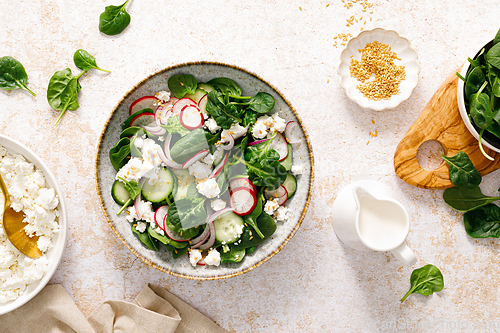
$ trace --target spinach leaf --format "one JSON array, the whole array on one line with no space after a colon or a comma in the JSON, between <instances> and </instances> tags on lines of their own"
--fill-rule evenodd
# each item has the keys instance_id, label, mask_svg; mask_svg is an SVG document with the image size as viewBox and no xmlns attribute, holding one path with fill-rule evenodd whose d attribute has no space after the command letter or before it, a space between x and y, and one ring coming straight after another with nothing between
<instances>
[{"instance_id":1,"label":"spinach leaf","mask_svg":"<svg viewBox=\"0 0 500 333\"><path fill-rule=\"evenodd\" d=\"M206 200L200 197L198 198L189 198L178 200L169 208L167 215L169 222L178 228L184 229L190 229L200 225L204 224L207 218L207 213L204 206L205 201Z\"/></svg>"},{"instance_id":2,"label":"spinach leaf","mask_svg":"<svg viewBox=\"0 0 500 333\"><path fill-rule=\"evenodd\" d=\"M258 164L256 163L246 163L250 177L255 186L259 186L268 187L269 190L275 190L279 188L284 182L287 176L287 172L285 168L277 159L271 160L267 159Z\"/></svg>"},{"instance_id":3,"label":"spinach leaf","mask_svg":"<svg viewBox=\"0 0 500 333\"><path fill-rule=\"evenodd\" d=\"M62 111L59 116L54 125L58 124L60 120L67 110L75 110L79 108L78 97L78 78L85 72L82 72L79 76L75 77L72 74L70 68L65 68L67 69L55 72L49 81L47 92L47 97L49 105L55 110Z\"/></svg>"},{"instance_id":4,"label":"spinach leaf","mask_svg":"<svg viewBox=\"0 0 500 333\"><path fill-rule=\"evenodd\" d=\"M143 128L137 127L131 126L133 127L129 127L123 130L120 135L120 139L127 137L132 137L136 135L141 136L147 133L146 132Z\"/></svg>"},{"instance_id":5,"label":"spinach leaf","mask_svg":"<svg viewBox=\"0 0 500 333\"><path fill-rule=\"evenodd\" d=\"M256 237L252 232L253 229L245 228L240 238L241 241L236 245L231 245L232 248L239 249L244 249L252 247L257 245L261 243L270 237L275 231L277 227L275 220L269 215L264 212L262 212L257 219L257 224L262 233L264 234L264 238Z\"/></svg>"},{"instance_id":6,"label":"spinach leaf","mask_svg":"<svg viewBox=\"0 0 500 333\"><path fill-rule=\"evenodd\" d=\"M145 108L147 109L144 109L137 111L128 117L121 126L122 130L122 131L128 128L132 122L136 117L138 115L142 113L149 113L153 115L154 115L154 111L150 108Z\"/></svg>"},{"instance_id":7,"label":"spinach leaf","mask_svg":"<svg viewBox=\"0 0 500 333\"><path fill-rule=\"evenodd\" d=\"M469 188L452 187L445 190L443 194L443 198L446 203L452 208L458 211L465 212L471 211L480 207L488 204L495 201L500 200L500 197L493 197L485 196L481 191L479 187Z\"/></svg>"},{"instance_id":8,"label":"spinach leaf","mask_svg":"<svg viewBox=\"0 0 500 333\"><path fill-rule=\"evenodd\" d=\"M126 12L126 6L130 0L126 0L122 5L116 6L111 5L105 7L105 11L100 15L99 26L99 30L103 33L107 35L116 35L121 33L130 23L131 19L130 15Z\"/></svg>"},{"instance_id":9,"label":"spinach leaf","mask_svg":"<svg viewBox=\"0 0 500 333\"><path fill-rule=\"evenodd\" d=\"M248 125L253 125L257 120L257 113L251 109L249 108L244 112L242 122L243 127L250 126Z\"/></svg>"},{"instance_id":10,"label":"spinach leaf","mask_svg":"<svg viewBox=\"0 0 500 333\"><path fill-rule=\"evenodd\" d=\"M110 73L110 71L99 68L96 63L96 59L86 51L82 49L80 49L75 52L74 57L74 62L77 67L82 70L96 69L99 70Z\"/></svg>"},{"instance_id":11,"label":"spinach leaf","mask_svg":"<svg viewBox=\"0 0 500 333\"><path fill-rule=\"evenodd\" d=\"M190 133L191 131L187 129L181 124L180 119L178 116L172 116L168 118L167 123L164 127L170 134L174 134L176 133L182 135L180 136L184 136Z\"/></svg>"},{"instance_id":12,"label":"spinach leaf","mask_svg":"<svg viewBox=\"0 0 500 333\"><path fill-rule=\"evenodd\" d=\"M187 74L181 74L177 75L174 75L168 78L168 86L170 90L176 98L183 98L187 94L194 94L196 90L197 86L197 82L193 75Z\"/></svg>"},{"instance_id":13,"label":"spinach leaf","mask_svg":"<svg viewBox=\"0 0 500 333\"><path fill-rule=\"evenodd\" d=\"M264 238L265 237L263 233L260 230L257 223L257 220L261 213L262 213L263 209L262 210L263 203L260 195L258 195L257 198L257 203L255 208L250 214L243 216L245 223L252 227L259 236L260 238Z\"/></svg>"},{"instance_id":14,"label":"spinach leaf","mask_svg":"<svg viewBox=\"0 0 500 333\"><path fill-rule=\"evenodd\" d=\"M109 153L110 161L112 165L117 172L127 163L130 157L131 153L130 147L131 141L129 137L124 137L117 142L114 147L110 149Z\"/></svg>"},{"instance_id":15,"label":"spinach leaf","mask_svg":"<svg viewBox=\"0 0 500 333\"><path fill-rule=\"evenodd\" d=\"M500 30L499 30L496 35L493 41L493 43L494 45L500 43Z\"/></svg>"},{"instance_id":16,"label":"spinach leaf","mask_svg":"<svg viewBox=\"0 0 500 333\"><path fill-rule=\"evenodd\" d=\"M212 116L216 121L218 125L225 129L229 129L233 123L241 123L242 121L241 117L243 110L236 105L230 104L225 97L229 95L223 95L220 91L214 90L209 92L207 96L206 112Z\"/></svg>"},{"instance_id":17,"label":"spinach leaf","mask_svg":"<svg viewBox=\"0 0 500 333\"><path fill-rule=\"evenodd\" d=\"M466 80L464 88L465 96L466 97L468 101L470 101L473 94L477 93L486 80L485 74L484 74L483 70L479 67L474 67L469 73Z\"/></svg>"},{"instance_id":18,"label":"spinach leaf","mask_svg":"<svg viewBox=\"0 0 500 333\"><path fill-rule=\"evenodd\" d=\"M490 126L493 120L493 116L491 108L490 101L488 94L482 92L488 83L489 82L484 82L479 91L471 96L470 114L473 119L475 124L481 129L485 129Z\"/></svg>"},{"instance_id":19,"label":"spinach leaf","mask_svg":"<svg viewBox=\"0 0 500 333\"><path fill-rule=\"evenodd\" d=\"M219 77L221 78L216 78L209 81L208 80L208 84L212 85L215 89L224 94L228 95L237 96L241 96L242 92L241 88L236 83L236 82L231 79L223 77Z\"/></svg>"},{"instance_id":20,"label":"spinach leaf","mask_svg":"<svg viewBox=\"0 0 500 333\"><path fill-rule=\"evenodd\" d=\"M138 181L134 180L132 181L128 181L120 177L117 178L120 180L124 183L124 187L127 192L128 192L129 196L129 198L122 207L117 213L118 216L126 207L127 207L132 203L141 192L141 187L138 182Z\"/></svg>"},{"instance_id":21,"label":"spinach leaf","mask_svg":"<svg viewBox=\"0 0 500 333\"><path fill-rule=\"evenodd\" d=\"M154 251L158 251L159 249L159 245L157 240L151 237L151 235L147 232L142 233L137 230L136 228L136 224L132 224L131 228L133 233L138 237L140 241L150 249Z\"/></svg>"},{"instance_id":22,"label":"spinach leaf","mask_svg":"<svg viewBox=\"0 0 500 333\"><path fill-rule=\"evenodd\" d=\"M464 214L464 223L465 229L468 235L474 238L489 238L487 237L500 238L500 207L494 204L489 204Z\"/></svg>"},{"instance_id":23,"label":"spinach leaf","mask_svg":"<svg viewBox=\"0 0 500 333\"><path fill-rule=\"evenodd\" d=\"M6 90L23 89L29 92L33 96L37 95L29 89L27 85L28 76L22 64L18 61L12 57L8 56L0 57L0 88Z\"/></svg>"},{"instance_id":24,"label":"spinach leaf","mask_svg":"<svg viewBox=\"0 0 500 333\"><path fill-rule=\"evenodd\" d=\"M170 152L172 159L176 162L180 164L184 163L196 154L205 149L210 150L210 153L213 153L215 149L215 145L219 139L220 133L212 134L199 128L192 131L177 141L172 147Z\"/></svg>"},{"instance_id":25,"label":"spinach leaf","mask_svg":"<svg viewBox=\"0 0 500 333\"><path fill-rule=\"evenodd\" d=\"M496 43L498 44L493 45L487 53L486 56L486 61L493 66L500 69L500 43Z\"/></svg>"},{"instance_id":26,"label":"spinach leaf","mask_svg":"<svg viewBox=\"0 0 500 333\"><path fill-rule=\"evenodd\" d=\"M241 262L243 259L246 253L245 249L238 249L230 246L228 251L226 252L222 251L220 257L221 255L221 264L230 263L234 263Z\"/></svg>"},{"instance_id":27,"label":"spinach leaf","mask_svg":"<svg viewBox=\"0 0 500 333\"><path fill-rule=\"evenodd\" d=\"M472 188L478 186L481 182L482 178L479 172L475 168L473 164L466 153L462 151L452 157L446 157L443 153L443 159L448 163L449 167L449 176L452 183L456 186L466 188Z\"/></svg>"},{"instance_id":28,"label":"spinach leaf","mask_svg":"<svg viewBox=\"0 0 500 333\"><path fill-rule=\"evenodd\" d=\"M249 108L250 108L258 113L264 114L269 112L274 108L275 102L274 97L268 93L264 92L259 92L249 100Z\"/></svg>"},{"instance_id":29,"label":"spinach leaf","mask_svg":"<svg viewBox=\"0 0 500 333\"><path fill-rule=\"evenodd\" d=\"M174 249L179 249L184 248L188 246L188 242L178 242L173 240L166 236L159 234L150 224L148 228L148 233L149 233L151 237L159 241L165 245L171 247L173 252Z\"/></svg>"},{"instance_id":30,"label":"spinach leaf","mask_svg":"<svg viewBox=\"0 0 500 333\"><path fill-rule=\"evenodd\" d=\"M249 163L257 162L261 161L267 158L272 159L279 159L279 154L272 148L272 144L275 136L270 139L260 143L251 146L247 146L245 152L245 160L251 162Z\"/></svg>"},{"instance_id":31,"label":"spinach leaf","mask_svg":"<svg viewBox=\"0 0 500 333\"><path fill-rule=\"evenodd\" d=\"M411 286L410 289L404 296L401 300L401 304L411 293L419 293L425 296L431 295L432 293L441 291L444 286L444 281L443 276L439 269L433 265L429 264L413 271L410 278L410 282Z\"/></svg>"},{"instance_id":32,"label":"spinach leaf","mask_svg":"<svg viewBox=\"0 0 500 333\"><path fill-rule=\"evenodd\" d=\"M188 229L182 228L182 227L172 223L170 221L167 213L167 218L165 219L165 223L166 227L167 227L181 236L187 238L191 238L197 235L201 229L197 227L191 228L186 228ZM173 216L177 213L173 212L172 213L171 218L175 220L177 218ZM169 213L171 208L175 205L171 205L169 209Z\"/></svg>"}]
</instances>

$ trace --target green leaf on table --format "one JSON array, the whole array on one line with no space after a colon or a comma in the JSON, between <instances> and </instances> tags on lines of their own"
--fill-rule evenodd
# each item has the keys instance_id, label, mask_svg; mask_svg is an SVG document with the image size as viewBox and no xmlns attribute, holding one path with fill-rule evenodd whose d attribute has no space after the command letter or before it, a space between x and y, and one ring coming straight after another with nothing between
<instances>
[{"instance_id":1,"label":"green leaf on table","mask_svg":"<svg viewBox=\"0 0 500 333\"><path fill-rule=\"evenodd\" d=\"M482 178L480 174L476 169L466 153L461 151L453 157L446 157L443 153L443 159L448 163L449 167L449 176L452 183L456 186L466 188L472 188L478 186L481 182Z\"/></svg>"},{"instance_id":2,"label":"green leaf on table","mask_svg":"<svg viewBox=\"0 0 500 333\"><path fill-rule=\"evenodd\" d=\"M47 97L49 105L55 110L62 111L55 124L56 126L67 110L76 110L79 108L78 97L78 79L81 75L77 77L73 76L69 67L63 70L55 72L49 81L47 92Z\"/></svg>"},{"instance_id":3,"label":"green leaf on table","mask_svg":"<svg viewBox=\"0 0 500 333\"><path fill-rule=\"evenodd\" d=\"M130 0L128 0L121 5L117 6L112 5L105 7L105 11L100 15L99 24L99 30L103 33L107 35L115 35L119 34L130 24L131 18L127 12L125 7Z\"/></svg>"},{"instance_id":4,"label":"green leaf on table","mask_svg":"<svg viewBox=\"0 0 500 333\"><path fill-rule=\"evenodd\" d=\"M183 98L187 94L195 94L197 87L197 82L194 76L189 74L181 74L177 75L174 75L169 78L167 83L169 88L173 95L177 98Z\"/></svg>"},{"instance_id":5,"label":"green leaf on table","mask_svg":"<svg viewBox=\"0 0 500 333\"><path fill-rule=\"evenodd\" d=\"M468 235L474 238L489 238L487 237L500 238L500 207L494 204L489 204L464 214L464 223L465 229Z\"/></svg>"},{"instance_id":6,"label":"green leaf on table","mask_svg":"<svg viewBox=\"0 0 500 333\"><path fill-rule=\"evenodd\" d=\"M75 52L74 57L74 62L77 67L82 70L86 71L90 69L95 69L110 73L110 71L102 69L97 66L95 58L86 51L82 49L80 49Z\"/></svg>"},{"instance_id":7,"label":"green leaf on table","mask_svg":"<svg viewBox=\"0 0 500 333\"><path fill-rule=\"evenodd\" d=\"M444 286L444 281L443 276L439 269L433 265L429 264L413 271L410 278L410 282L411 286L410 289L404 296L401 300L401 303L410 295L413 293L419 293L425 296L431 295L432 293L441 291Z\"/></svg>"},{"instance_id":8,"label":"green leaf on table","mask_svg":"<svg viewBox=\"0 0 500 333\"><path fill-rule=\"evenodd\" d=\"M12 57L8 56L0 57L0 88L6 90L24 89L34 96L37 95L29 89L27 85L28 76L22 64L18 61Z\"/></svg>"},{"instance_id":9,"label":"green leaf on table","mask_svg":"<svg viewBox=\"0 0 500 333\"><path fill-rule=\"evenodd\" d=\"M443 198L446 203L452 208L458 211L467 212L488 204L495 201L500 200L500 197L493 197L485 196L477 186L473 188L468 188L454 187L446 189L443 194Z\"/></svg>"}]
</instances>

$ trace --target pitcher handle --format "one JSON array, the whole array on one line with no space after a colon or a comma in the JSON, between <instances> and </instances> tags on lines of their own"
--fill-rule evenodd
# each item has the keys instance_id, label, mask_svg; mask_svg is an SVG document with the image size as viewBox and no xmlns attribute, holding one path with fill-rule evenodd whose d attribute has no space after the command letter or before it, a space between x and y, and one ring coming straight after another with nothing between
<instances>
[{"instance_id":1,"label":"pitcher handle","mask_svg":"<svg viewBox=\"0 0 500 333\"><path fill-rule=\"evenodd\" d=\"M407 266L410 267L414 265L416 263L417 259L415 255L411 249L407 246L406 242L403 242L400 246L395 249L391 251L398 260L399 260Z\"/></svg>"}]
</instances>

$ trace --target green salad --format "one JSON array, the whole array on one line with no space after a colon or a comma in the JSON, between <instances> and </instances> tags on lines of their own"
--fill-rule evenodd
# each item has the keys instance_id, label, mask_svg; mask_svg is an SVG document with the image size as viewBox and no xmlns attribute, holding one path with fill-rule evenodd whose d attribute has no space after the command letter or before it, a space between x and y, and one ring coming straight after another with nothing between
<instances>
[{"instance_id":1,"label":"green salad","mask_svg":"<svg viewBox=\"0 0 500 333\"><path fill-rule=\"evenodd\" d=\"M293 144L301 142L294 131L297 122L284 120L274 109L275 98L267 92L259 92L253 96L245 96L237 83L231 79L222 77L199 83L191 74L169 76L167 90L139 98L130 105L128 118L123 121L120 139L109 152L110 161L117 173L110 192L119 207L117 211L131 224L131 230L146 247L157 252L163 245L175 259L187 254L192 266L232 263L242 261L246 255L257 250L259 245L274 234L278 222L286 222L291 213L285 205L295 194L297 186L296 176L302 173L302 165L292 165Z\"/></svg>"}]
</instances>

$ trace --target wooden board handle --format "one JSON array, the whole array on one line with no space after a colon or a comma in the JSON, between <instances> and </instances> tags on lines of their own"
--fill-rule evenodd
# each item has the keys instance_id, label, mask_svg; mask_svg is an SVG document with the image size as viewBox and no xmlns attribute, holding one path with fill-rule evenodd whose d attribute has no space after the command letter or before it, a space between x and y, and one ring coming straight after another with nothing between
<instances>
[{"instance_id":1,"label":"wooden board handle","mask_svg":"<svg viewBox=\"0 0 500 333\"><path fill-rule=\"evenodd\" d=\"M460 115L456 94L458 78L454 72L444 82L431 99L423 111L400 142L395 151L394 162L395 171L399 178L414 186L431 189L442 189L454 186L449 179L447 163L443 162L437 169L429 171L422 169L417 160L417 153L421 144L430 140L434 140L440 143L446 156L453 156L461 151L467 153L477 170L483 175L500 168L500 155L483 146L486 153L496 159L492 161L485 158L480 151L478 142L468 130Z\"/></svg>"}]
</instances>

